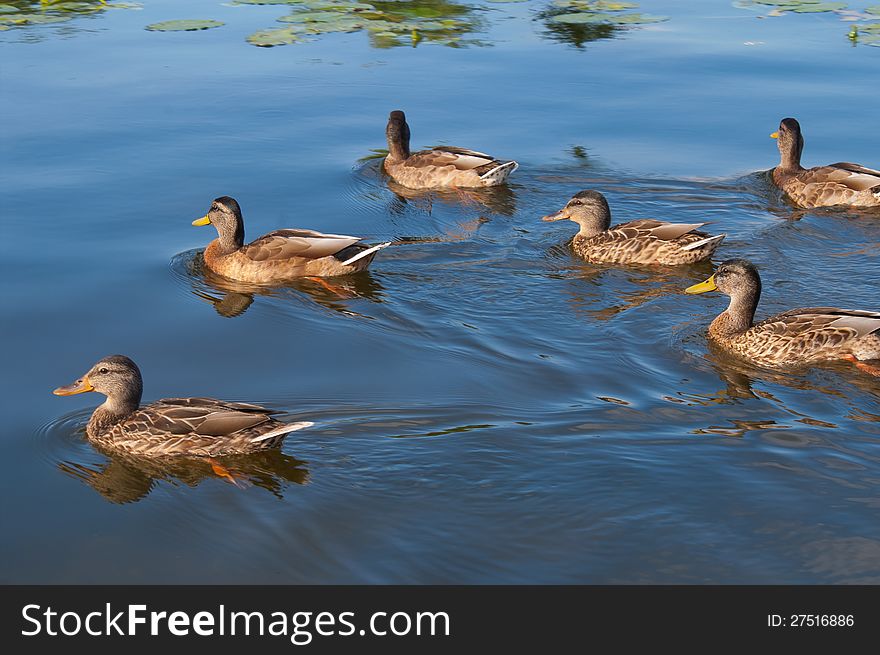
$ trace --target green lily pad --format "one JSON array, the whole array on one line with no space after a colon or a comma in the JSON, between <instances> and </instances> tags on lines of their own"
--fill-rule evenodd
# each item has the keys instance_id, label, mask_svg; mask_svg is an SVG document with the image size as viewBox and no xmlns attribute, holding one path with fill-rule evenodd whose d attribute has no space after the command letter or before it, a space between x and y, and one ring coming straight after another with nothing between
<instances>
[{"instance_id":1,"label":"green lily pad","mask_svg":"<svg viewBox=\"0 0 880 655\"><path fill-rule=\"evenodd\" d=\"M867 23L869 24L860 25L858 26L860 31L871 33L875 33L880 34L880 23Z\"/></svg>"},{"instance_id":2,"label":"green lily pad","mask_svg":"<svg viewBox=\"0 0 880 655\"><path fill-rule=\"evenodd\" d=\"M347 14L338 12L322 11L312 11L310 12L296 12L289 15L283 16L277 19L279 22L294 23L325 22L332 22L348 18Z\"/></svg>"},{"instance_id":3,"label":"green lily pad","mask_svg":"<svg viewBox=\"0 0 880 655\"><path fill-rule=\"evenodd\" d=\"M493 3L518 3L530 1L528 0L487 0L488 2Z\"/></svg>"},{"instance_id":4,"label":"green lily pad","mask_svg":"<svg viewBox=\"0 0 880 655\"><path fill-rule=\"evenodd\" d=\"M306 0L306 1L296 3L313 10L359 11L376 11L374 6L366 3L356 2L335 2L331 0Z\"/></svg>"},{"instance_id":5,"label":"green lily pad","mask_svg":"<svg viewBox=\"0 0 880 655\"><path fill-rule=\"evenodd\" d=\"M92 12L101 11L104 5L84 2L62 2L51 5L51 9L58 11L84 12Z\"/></svg>"},{"instance_id":6,"label":"green lily pad","mask_svg":"<svg viewBox=\"0 0 880 655\"><path fill-rule=\"evenodd\" d=\"M297 43L307 40L301 32L296 28L290 27L288 28L272 29L255 32L247 37L247 42L259 47L272 47Z\"/></svg>"},{"instance_id":7,"label":"green lily pad","mask_svg":"<svg viewBox=\"0 0 880 655\"><path fill-rule=\"evenodd\" d=\"M603 11L613 11L611 12L621 11L638 7L638 3L618 2L608 2L601 0L599 0L594 3L596 10Z\"/></svg>"},{"instance_id":8,"label":"green lily pad","mask_svg":"<svg viewBox=\"0 0 880 655\"><path fill-rule=\"evenodd\" d=\"M821 13L844 9L847 7L847 4L842 2L828 2L826 3L806 4L802 5L792 6L791 11L798 13Z\"/></svg>"},{"instance_id":9,"label":"green lily pad","mask_svg":"<svg viewBox=\"0 0 880 655\"><path fill-rule=\"evenodd\" d=\"M39 14L31 14L22 13L18 14L6 14L0 15L0 23L8 25L47 24L65 22L71 20L73 16L66 16Z\"/></svg>"},{"instance_id":10,"label":"green lily pad","mask_svg":"<svg viewBox=\"0 0 880 655\"><path fill-rule=\"evenodd\" d=\"M152 31L196 31L209 29L224 26L223 22L212 20L188 19L182 19L180 20L171 20L147 25L144 29Z\"/></svg>"},{"instance_id":11,"label":"green lily pad","mask_svg":"<svg viewBox=\"0 0 880 655\"><path fill-rule=\"evenodd\" d=\"M880 5L873 5L873 6L866 7L864 11L869 14L876 15L880 15Z\"/></svg>"},{"instance_id":12,"label":"green lily pad","mask_svg":"<svg viewBox=\"0 0 880 655\"><path fill-rule=\"evenodd\" d=\"M574 13L562 14L554 16L550 19L553 22L567 24L592 24L599 23L622 24L644 24L662 22L668 20L668 17L644 15L642 14L624 14L624 15L604 13L580 13Z\"/></svg>"},{"instance_id":13,"label":"green lily pad","mask_svg":"<svg viewBox=\"0 0 880 655\"><path fill-rule=\"evenodd\" d=\"M6 4L0 4L0 13L17 13L21 10L19 8L12 5Z\"/></svg>"},{"instance_id":14,"label":"green lily pad","mask_svg":"<svg viewBox=\"0 0 880 655\"><path fill-rule=\"evenodd\" d=\"M608 21L616 24L646 24L664 22L669 20L669 17L663 16L658 16L643 14L627 14L623 15L614 15L609 18Z\"/></svg>"}]
</instances>

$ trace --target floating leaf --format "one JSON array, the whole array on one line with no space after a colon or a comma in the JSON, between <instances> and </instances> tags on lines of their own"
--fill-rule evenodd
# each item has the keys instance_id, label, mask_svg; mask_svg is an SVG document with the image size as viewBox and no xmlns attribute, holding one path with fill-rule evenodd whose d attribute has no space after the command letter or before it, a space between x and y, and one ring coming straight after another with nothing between
<instances>
[{"instance_id":1,"label":"floating leaf","mask_svg":"<svg viewBox=\"0 0 880 655\"><path fill-rule=\"evenodd\" d=\"M864 11L869 14L876 15L880 15L880 5L873 5L873 6L866 7Z\"/></svg>"},{"instance_id":2,"label":"floating leaf","mask_svg":"<svg viewBox=\"0 0 880 655\"><path fill-rule=\"evenodd\" d=\"M589 13L582 13L574 13L562 14L554 16L550 19L552 22L568 24L579 24L604 22L607 14Z\"/></svg>"},{"instance_id":3,"label":"floating leaf","mask_svg":"<svg viewBox=\"0 0 880 655\"><path fill-rule=\"evenodd\" d=\"M65 22L71 20L73 16L65 16L41 14L28 14L22 13L20 14L6 14L0 15L0 24L15 25L38 24L47 24Z\"/></svg>"},{"instance_id":4,"label":"floating leaf","mask_svg":"<svg viewBox=\"0 0 880 655\"><path fill-rule=\"evenodd\" d=\"M301 32L294 28L282 28L259 31L247 36L247 42L259 47L272 47L291 44L306 40Z\"/></svg>"},{"instance_id":5,"label":"floating leaf","mask_svg":"<svg viewBox=\"0 0 880 655\"><path fill-rule=\"evenodd\" d=\"M602 13L570 13L553 16L550 20L553 22L567 24L591 24L599 23L622 24L643 24L661 22L668 20L668 17L654 16L639 14L623 14L625 15Z\"/></svg>"},{"instance_id":6,"label":"floating leaf","mask_svg":"<svg viewBox=\"0 0 880 655\"><path fill-rule=\"evenodd\" d=\"M348 16L344 13L324 11L314 11L310 12L299 12L277 18L278 22L297 23L320 22L330 22L348 18Z\"/></svg>"},{"instance_id":7,"label":"floating leaf","mask_svg":"<svg viewBox=\"0 0 880 655\"><path fill-rule=\"evenodd\" d=\"M334 2L331 0L311 0L297 3L309 9L316 10L356 11L375 11L375 7L369 4L358 2Z\"/></svg>"},{"instance_id":8,"label":"floating leaf","mask_svg":"<svg viewBox=\"0 0 880 655\"><path fill-rule=\"evenodd\" d=\"M808 4L793 6L790 10L797 13L821 13L845 9L848 4L841 2L830 2L826 3Z\"/></svg>"},{"instance_id":9,"label":"floating leaf","mask_svg":"<svg viewBox=\"0 0 880 655\"><path fill-rule=\"evenodd\" d=\"M144 28L151 31L193 31L204 30L219 27L224 25L224 23L216 20L182 19L180 20L171 20L148 25Z\"/></svg>"}]
</instances>

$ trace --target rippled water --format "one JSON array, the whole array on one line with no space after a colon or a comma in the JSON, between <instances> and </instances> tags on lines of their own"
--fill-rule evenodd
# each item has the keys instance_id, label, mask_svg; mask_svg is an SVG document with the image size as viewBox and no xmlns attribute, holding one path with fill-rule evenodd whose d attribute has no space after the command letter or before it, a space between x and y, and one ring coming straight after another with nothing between
<instances>
[{"instance_id":1,"label":"rippled water","mask_svg":"<svg viewBox=\"0 0 880 655\"><path fill-rule=\"evenodd\" d=\"M766 136L784 115L796 115L805 129L807 164L849 160L878 165L875 78L880 49L852 44L837 14L768 17L721 2L642 2L639 10L671 19L578 44L547 31L540 0L480 9L482 47L375 47L363 32L324 35L311 42L264 50L244 41L288 10L278 7L144 1L143 10L119 10L0 33L3 215L3 412L0 577L4 582L721 582L823 583L880 582L880 383L844 363L784 372L758 370L713 350L704 329L726 302L720 295L684 296L681 290L711 273L709 264L674 268L617 268L580 263L566 246L575 225L539 221L583 188L604 192L618 221L644 216L701 223L728 235L717 257L747 257L761 269L765 289L759 315L812 304L880 310L880 214L793 210L769 186L763 172L776 163L776 145ZM292 435L280 451L225 461L240 483L232 485L203 461L147 462L102 453L84 440L83 427L98 397L55 398L49 393L114 351L134 357L145 375L145 399L191 394L262 403L316 426ZM229 284L204 273L199 252L213 235L189 223L224 193L240 200L250 238L285 225L394 241L364 274L270 290ZM388 110L406 108L416 144L455 143L515 158L522 164L506 189L462 194L416 194L389 187L370 151L382 147ZM143 26L176 18L217 19L228 24L203 32L157 33Z\"/></svg>"}]
</instances>

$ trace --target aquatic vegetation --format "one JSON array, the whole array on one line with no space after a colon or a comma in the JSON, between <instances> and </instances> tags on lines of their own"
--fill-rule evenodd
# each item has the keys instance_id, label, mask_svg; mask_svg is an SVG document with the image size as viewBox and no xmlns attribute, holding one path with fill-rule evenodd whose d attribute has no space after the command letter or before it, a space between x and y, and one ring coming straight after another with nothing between
<instances>
[{"instance_id":1,"label":"aquatic vegetation","mask_svg":"<svg viewBox=\"0 0 880 655\"><path fill-rule=\"evenodd\" d=\"M478 42L464 39L462 35L479 30L483 24L472 14L476 9L472 6L439 0L418 0L366 3L343 0L301 0L297 2L257 0L237 0L237 4L289 4L297 6L291 13L276 19L287 26L280 28L263 30L246 37L249 43L263 47L269 47L306 41L315 36L333 33L367 31L372 47L387 48L406 45L417 46L421 41L454 47L477 44Z\"/></svg>"},{"instance_id":2,"label":"aquatic vegetation","mask_svg":"<svg viewBox=\"0 0 880 655\"><path fill-rule=\"evenodd\" d=\"M636 26L667 21L668 17L629 12L628 10L637 8L639 4L630 2L618 2L603 0L553 0L548 8L538 13L538 18L543 20L550 38L582 48L588 42L613 37L622 30Z\"/></svg>"},{"instance_id":3,"label":"aquatic vegetation","mask_svg":"<svg viewBox=\"0 0 880 655\"><path fill-rule=\"evenodd\" d=\"M151 31L196 31L209 29L219 27L224 25L224 23L216 20L182 19L180 20L171 20L148 25L144 28Z\"/></svg>"},{"instance_id":4,"label":"aquatic vegetation","mask_svg":"<svg viewBox=\"0 0 880 655\"><path fill-rule=\"evenodd\" d=\"M880 21L880 5L873 5L859 9L852 8L845 2L825 2L821 0L739 0L733 3L735 7L747 9L770 9L765 16L777 17L789 14L835 13L844 21L853 22L847 36L854 45L860 43L865 45L880 46Z\"/></svg>"},{"instance_id":5,"label":"aquatic vegetation","mask_svg":"<svg viewBox=\"0 0 880 655\"><path fill-rule=\"evenodd\" d=\"M133 3L117 2L107 2L103 0L54 1L50 0L10 0L0 5L0 31L9 29L13 27L20 27L60 23L67 22L78 16L98 14L108 9L140 9L141 5Z\"/></svg>"}]
</instances>

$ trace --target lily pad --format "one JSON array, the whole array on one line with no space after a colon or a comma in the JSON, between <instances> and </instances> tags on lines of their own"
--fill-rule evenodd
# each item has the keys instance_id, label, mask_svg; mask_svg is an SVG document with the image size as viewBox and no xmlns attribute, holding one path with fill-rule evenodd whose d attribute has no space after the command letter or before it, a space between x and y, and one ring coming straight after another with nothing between
<instances>
[{"instance_id":1,"label":"lily pad","mask_svg":"<svg viewBox=\"0 0 880 655\"><path fill-rule=\"evenodd\" d=\"M864 11L869 14L876 15L880 15L880 5L873 5L873 6L866 7Z\"/></svg>"},{"instance_id":2,"label":"lily pad","mask_svg":"<svg viewBox=\"0 0 880 655\"><path fill-rule=\"evenodd\" d=\"M791 11L798 13L820 13L834 11L847 8L847 4L842 2L828 2L826 3L806 4L802 5L792 6Z\"/></svg>"},{"instance_id":3,"label":"lily pad","mask_svg":"<svg viewBox=\"0 0 880 655\"><path fill-rule=\"evenodd\" d=\"M366 3L356 2L335 2L331 0L308 0L296 3L313 10L359 11L364 11L375 10L374 6Z\"/></svg>"},{"instance_id":4,"label":"lily pad","mask_svg":"<svg viewBox=\"0 0 880 655\"><path fill-rule=\"evenodd\" d=\"M255 32L247 37L247 42L259 47L272 47L292 44L306 40L302 32L296 28L290 27L288 28L272 29Z\"/></svg>"},{"instance_id":5,"label":"lily pad","mask_svg":"<svg viewBox=\"0 0 880 655\"><path fill-rule=\"evenodd\" d=\"M348 18L347 14L338 12L322 11L312 11L310 12L296 12L289 15L283 16L277 19L279 22L296 23L321 22L331 22Z\"/></svg>"},{"instance_id":6,"label":"lily pad","mask_svg":"<svg viewBox=\"0 0 880 655\"><path fill-rule=\"evenodd\" d=\"M589 24L593 23L628 24L642 24L662 22L668 20L668 17L644 15L642 14L626 14L622 15L618 14L600 13L579 12L575 13L562 14L554 16L550 19L553 22L567 24Z\"/></svg>"},{"instance_id":7,"label":"lily pad","mask_svg":"<svg viewBox=\"0 0 880 655\"><path fill-rule=\"evenodd\" d=\"M196 31L209 29L219 27L224 25L224 23L216 20L186 19L160 22L148 25L144 28L151 31Z\"/></svg>"},{"instance_id":8,"label":"lily pad","mask_svg":"<svg viewBox=\"0 0 880 655\"><path fill-rule=\"evenodd\" d=\"M19 14L6 14L0 15L0 24L12 25L43 24L47 24L65 22L71 20L72 16L37 14L30 14L23 13Z\"/></svg>"}]
</instances>

